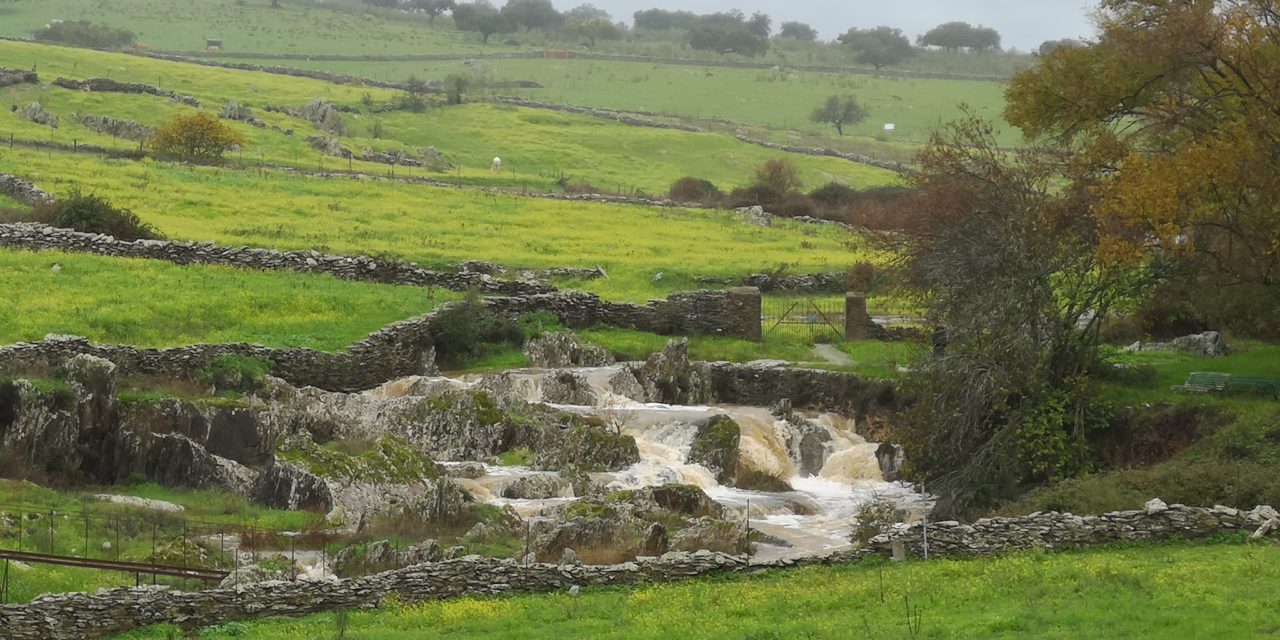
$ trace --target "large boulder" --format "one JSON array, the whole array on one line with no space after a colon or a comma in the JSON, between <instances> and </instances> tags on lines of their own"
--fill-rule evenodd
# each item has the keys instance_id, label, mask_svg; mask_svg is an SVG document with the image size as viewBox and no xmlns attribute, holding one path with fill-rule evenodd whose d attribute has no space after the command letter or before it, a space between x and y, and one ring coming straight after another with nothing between
<instances>
[{"instance_id":1,"label":"large boulder","mask_svg":"<svg viewBox=\"0 0 1280 640\"><path fill-rule=\"evenodd\" d=\"M518 478L501 488L501 497L511 499L531 499L535 500L562 497L572 497L573 491L570 481L555 474L537 474Z\"/></svg>"},{"instance_id":2,"label":"large boulder","mask_svg":"<svg viewBox=\"0 0 1280 640\"><path fill-rule=\"evenodd\" d=\"M1179 337L1167 342L1135 342L1124 350L1131 352L1154 351L1170 351L1188 353L1208 357L1218 357L1230 354L1230 349L1219 332L1213 331Z\"/></svg>"},{"instance_id":3,"label":"large boulder","mask_svg":"<svg viewBox=\"0 0 1280 640\"><path fill-rule=\"evenodd\" d=\"M154 434L144 440L139 469L149 479L162 485L187 487L199 489L224 489L247 497L256 495L257 489L254 481L258 479L253 471L235 462L215 455L193 440L181 434Z\"/></svg>"},{"instance_id":4,"label":"large boulder","mask_svg":"<svg viewBox=\"0 0 1280 640\"><path fill-rule=\"evenodd\" d=\"M570 332L561 332L548 334L535 338L525 344L523 351L536 368L602 367L613 363L613 359L608 351L602 347L585 341Z\"/></svg>"},{"instance_id":5,"label":"large boulder","mask_svg":"<svg viewBox=\"0 0 1280 640\"><path fill-rule=\"evenodd\" d=\"M725 485L730 484L736 473L739 445L741 433L740 426L731 418L725 415L718 415L696 422L696 433L692 442L688 459L689 463L702 465L714 474L719 483Z\"/></svg>"},{"instance_id":6,"label":"large boulder","mask_svg":"<svg viewBox=\"0 0 1280 640\"><path fill-rule=\"evenodd\" d=\"M251 491L254 500L268 507L291 510L316 510L328 512L334 504L333 496L328 485L321 479L297 465L273 459L270 465L260 473Z\"/></svg>"},{"instance_id":7,"label":"large boulder","mask_svg":"<svg viewBox=\"0 0 1280 640\"><path fill-rule=\"evenodd\" d=\"M669 341L663 351L653 354L641 365L632 369L633 374L644 391L647 401L669 404L691 405L710 404L713 400L713 393L704 365L692 363L689 358L687 338Z\"/></svg>"},{"instance_id":8,"label":"large boulder","mask_svg":"<svg viewBox=\"0 0 1280 640\"><path fill-rule=\"evenodd\" d=\"M830 453L830 446L832 438L828 430L821 425L807 420L799 420L795 422L789 422L789 432L788 445L792 459L797 465L797 469L802 476L815 476L820 473Z\"/></svg>"},{"instance_id":9,"label":"large boulder","mask_svg":"<svg viewBox=\"0 0 1280 640\"><path fill-rule=\"evenodd\" d=\"M559 371L544 381L542 390L543 402L563 405L594 406L598 403L598 397L596 392L589 384L584 376L570 371Z\"/></svg>"}]
</instances>

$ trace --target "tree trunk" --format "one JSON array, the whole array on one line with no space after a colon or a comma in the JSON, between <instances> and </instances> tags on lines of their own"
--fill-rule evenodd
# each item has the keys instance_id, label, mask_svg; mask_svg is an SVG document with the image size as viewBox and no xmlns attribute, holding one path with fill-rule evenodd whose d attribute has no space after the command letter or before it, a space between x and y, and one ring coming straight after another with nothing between
<instances>
[{"instance_id":1,"label":"tree trunk","mask_svg":"<svg viewBox=\"0 0 1280 640\"><path fill-rule=\"evenodd\" d=\"M838 135L842 137L843 135L843 131L842 122L838 121L834 123L837 129L838 133Z\"/></svg>"}]
</instances>

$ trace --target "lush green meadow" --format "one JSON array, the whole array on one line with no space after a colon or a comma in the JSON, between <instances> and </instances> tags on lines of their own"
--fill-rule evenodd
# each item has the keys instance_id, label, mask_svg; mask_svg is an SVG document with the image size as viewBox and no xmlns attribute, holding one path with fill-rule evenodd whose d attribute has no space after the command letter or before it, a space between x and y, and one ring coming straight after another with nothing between
<instances>
[{"instance_id":1,"label":"lush green meadow","mask_svg":"<svg viewBox=\"0 0 1280 640\"><path fill-rule=\"evenodd\" d=\"M424 313L443 301L458 297L450 292L416 287L368 284L289 272L258 272L217 266L180 266L164 261L111 258L69 253L0 250L0 344L38 340L48 333L81 335L96 341L141 346L173 346L204 342L250 342L279 347L304 347L337 351L387 324Z\"/></svg>"},{"instance_id":2,"label":"lush green meadow","mask_svg":"<svg viewBox=\"0 0 1280 640\"><path fill-rule=\"evenodd\" d=\"M645 299L671 291L701 288L694 276L739 276L780 267L793 272L840 271L859 261L882 262L887 256L868 248L865 241L840 229L780 221L769 227L751 226L730 212L556 201L385 181L311 178L284 172L265 172L191 167L151 161L106 160L87 154L53 154L19 149L0 151L0 172L19 173L58 195L78 186L130 209L170 237L289 249L316 249L344 253L389 254L435 267L474 258L518 267L604 266L610 278L573 284L617 299ZM665 275L657 283L651 280L659 271Z\"/></svg>"},{"instance_id":3,"label":"lush green meadow","mask_svg":"<svg viewBox=\"0 0 1280 640\"><path fill-rule=\"evenodd\" d=\"M508 638L717 639L975 638L1042 639L1095 638L1258 638L1277 633L1276 607L1280 605L1280 547L1233 542L1207 545L1174 544L1060 553L1024 553L988 560L946 560L897 564L868 563L772 572L729 579L704 579L683 584L586 590L577 598L564 593L388 606L376 612L351 612L346 637L353 640L441 638L504 639ZM323 614L301 619L227 624L202 631L201 638L310 639L335 635L334 614ZM136 640L166 637L171 629L162 627L120 636Z\"/></svg>"},{"instance_id":4,"label":"lush green meadow","mask_svg":"<svg viewBox=\"0 0 1280 640\"><path fill-rule=\"evenodd\" d=\"M479 104L430 109L418 114L407 111L373 112L361 102L365 95L377 105L396 99L396 91L366 90L309 79L238 71L51 46L0 41L0 66L39 67L45 78L107 76L117 80L149 83L201 99L214 112L230 99L255 108L255 116L276 128L294 130L294 135L237 122L229 123L249 141L232 159L242 164L269 163L312 169L351 170L382 175L391 169L386 165L342 160L315 152L304 139L311 134L329 135L303 119L264 110L265 105L300 107L317 97L358 110L344 115L348 130L341 143L350 150L402 151L416 156L415 150L433 145L459 167L445 175L400 166L397 172L475 183L548 190L558 188L561 182L590 183L603 190L663 194L674 180L690 174L711 180L726 189L750 183L753 169L771 157L789 157L797 166L803 178L812 188L835 180L859 188L896 183L895 173L838 159L781 153L740 142L722 133L699 134L624 125L608 120L554 112ZM65 144L82 143L120 149L136 148L137 143L92 131L73 118L75 114L106 115L156 126L191 108L158 96L77 92L56 87L18 85L0 91L0 99L18 108L37 101L61 120L56 130L9 114L0 119L0 134L10 133L19 138ZM502 173L490 173L490 161L496 154L505 160Z\"/></svg>"},{"instance_id":5,"label":"lush green meadow","mask_svg":"<svg viewBox=\"0 0 1280 640\"><path fill-rule=\"evenodd\" d=\"M576 59L489 59L482 61L478 75L495 81L532 80L544 86L540 89L501 89L496 92L547 101L615 109L652 111L692 118L721 118L749 124L811 132L829 139L836 137L832 127L811 123L808 116L831 94L854 94L871 114L866 122L845 129L848 137L874 138L889 144L916 145L925 141L938 124L958 117L960 104L968 104L975 113L1002 123L1005 84L985 81L900 78L853 73L831 73ZM413 74L420 78L437 79L452 73L476 73L462 61L403 61L397 62L296 60L287 65L390 80L402 80ZM999 138L1003 144L1018 144L1021 134L1007 126ZM895 123L896 131L884 132L884 123ZM270 60L255 60L262 64L272 64Z\"/></svg>"},{"instance_id":6,"label":"lush green meadow","mask_svg":"<svg viewBox=\"0 0 1280 640\"><path fill-rule=\"evenodd\" d=\"M51 20L87 20L133 31L139 43L158 50L204 51L206 38L223 39L226 50L301 54L336 53L371 55L477 52L483 50L477 37L448 29L427 27L425 19L414 19L399 13L394 20L383 19L376 10L337 11L310 3L287 0L278 8L270 8L271 0L51 0L25 0L0 4L0 36L27 37Z\"/></svg>"}]
</instances>

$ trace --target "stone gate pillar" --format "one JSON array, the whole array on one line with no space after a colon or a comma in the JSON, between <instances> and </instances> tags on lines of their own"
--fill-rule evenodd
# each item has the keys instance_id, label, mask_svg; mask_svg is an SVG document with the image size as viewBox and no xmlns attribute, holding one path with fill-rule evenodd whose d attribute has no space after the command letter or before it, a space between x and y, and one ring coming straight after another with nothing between
<instances>
[{"instance_id":1,"label":"stone gate pillar","mask_svg":"<svg viewBox=\"0 0 1280 640\"><path fill-rule=\"evenodd\" d=\"M728 291L731 311L737 316L731 324L737 328L736 336L753 341L761 341L763 337L762 332L762 297L759 287L736 287Z\"/></svg>"},{"instance_id":2,"label":"stone gate pillar","mask_svg":"<svg viewBox=\"0 0 1280 640\"><path fill-rule=\"evenodd\" d=\"M844 338L848 341L861 340L869 337L869 326L872 321L867 312L866 299L866 294L861 292L847 292L845 300L845 315Z\"/></svg>"}]
</instances>

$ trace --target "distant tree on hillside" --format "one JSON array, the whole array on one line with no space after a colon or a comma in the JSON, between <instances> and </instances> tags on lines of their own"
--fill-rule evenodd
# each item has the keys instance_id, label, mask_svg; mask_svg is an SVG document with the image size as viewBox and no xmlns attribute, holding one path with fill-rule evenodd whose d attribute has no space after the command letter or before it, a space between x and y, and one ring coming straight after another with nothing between
<instances>
[{"instance_id":1,"label":"distant tree on hillside","mask_svg":"<svg viewBox=\"0 0 1280 640\"><path fill-rule=\"evenodd\" d=\"M898 29L885 26L870 29L851 29L837 39L856 53L856 60L860 63L872 65L878 70L885 66L896 64L914 55L915 51L907 37Z\"/></svg>"},{"instance_id":2,"label":"distant tree on hillside","mask_svg":"<svg viewBox=\"0 0 1280 640\"><path fill-rule=\"evenodd\" d=\"M772 158L757 167L755 171L755 185L767 187L782 195L799 189L804 185L799 174L799 170L791 160L786 158Z\"/></svg>"},{"instance_id":3,"label":"distant tree on hillside","mask_svg":"<svg viewBox=\"0 0 1280 640\"><path fill-rule=\"evenodd\" d=\"M922 35L917 41L923 46L935 46L951 51L966 49L977 51L1000 49L1001 37L996 30L984 27L975 27L966 22L955 21L941 24Z\"/></svg>"},{"instance_id":4,"label":"distant tree on hillside","mask_svg":"<svg viewBox=\"0 0 1280 640\"><path fill-rule=\"evenodd\" d=\"M272 0L271 4L271 8L278 8L280 7L279 0Z\"/></svg>"},{"instance_id":5,"label":"distant tree on hillside","mask_svg":"<svg viewBox=\"0 0 1280 640\"><path fill-rule=\"evenodd\" d=\"M735 10L731 12L723 12L701 16L697 25L689 33L689 44L692 49L714 51L725 53L737 53L753 57L766 53L769 46L768 38L758 35L752 28L741 12Z\"/></svg>"},{"instance_id":6,"label":"distant tree on hillside","mask_svg":"<svg viewBox=\"0 0 1280 640\"><path fill-rule=\"evenodd\" d=\"M470 88L470 81L465 76L458 74L451 74L444 79L443 86L446 96L446 103L452 105L457 105L463 102L464 93Z\"/></svg>"},{"instance_id":7,"label":"distant tree on hillside","mask_svg":"<svg viewBox=\"0 0 1280 640\"><path fill-rule=\"evenodd\" d=\"M778 37L811 42L817 39L817 31L809 25L801 22L782 22Z\"/></svg>"},{"instance_id":8,"label":"distant tree on hillside","mask_svg":"<svg viewBox=\"0 0 1280 640\"><path fill-rule=\"evenodd\" d=\"M387 8L394 8L398 7L402 4L401 0L363 0L364 3L375 6Z\"/></svg>"},{"instance_id":9,"label":"distant tree on hillside","mask_svg":"<svg viewBox=\"0 0 1280 640\"><path fill-rule=\"evenodd\" d=\"M411 74L405 84L404 94L401 98L401 103L404 107L416 113L421 113L427 108L427 95L430 91L430 87L427 82Z\"/></svg>"},{"instance_id":10,"label":"distant tree on hillside","mask_svg":"<svg viewBox=\"0 0 1280 640\"><path fill-rule=\"evenodd\" d=\"M73 21L62 21L54 20L34 33L36 39L77 45L96 48L116 48L131 45L135 40L135 34L129 30L116 28L83 20Z\"/></svg>"},{"instance_id":11,"label":"distant tree on hillside","mask_svg":"<svg viewBox=\"0 0 1280 640\"><path fill-rule=\"evenodd\" d=\"M564 21L564 17L557 11L549 0L509 0L501 11L511 21L527 30L537 29L545 31L554 28L558 28Z\"/></svg>"},{"instance_id":12,"label":"distant tree on hillside","mask_svg":"<svg viewBox=\"0 0 1280 640\"><path fill-rule=\"evenodd\" d=\"M148 143L159 157L192 162L218 162L225 152L245 143L245 137L221 121L217 116L201 111L194 111L177 115L167 123L159 127Z\"/></svg>"},{"instance_id":13,"label":"distant tree on hillside","mask_svg":"<svg viewBox=\"0 0 1280 640\"><path fill-rule=\"evenodd\" d=\"M565 25L565 30L568 35L575 37L586 38L591 47L595 47L597 40L617 40L622 38L622 32L617 26L607 19L598 17L585 19L573 18L568 19Z\"/></svg>"},{"instance_id":14,"label":"distant tree on hillside","mask_svg":"<svg viewBox=\"0 0 1280 640\"><path fill-rule=\"evenodd\" d=\"M574 19L584 21L594 19L602 19L611 23L613 22L613 17L608 11L601 9L590 3L586 3L570 9L564 13L566 20L570 20Z\"/></svg>"},{"instance_id":15,"label":"distant tree on hillside","mask_svg":"<svg viewBox=\"0 0 1280 640\"><path fill-rule=\"evenodd\" d=\"M460 30L481 33L484 43L488 42L490 36L497 33L511 33L516 27L509 18L485 0L479 0L473 3L458 5L453 11L453 16L456 27Z\"/></svg>"},{"instance_id":16,"label":"distant tree on hillside","mask_svg":"<svg viewBox=\"0 0 1280 640\"><path fill-rule=\"evenodd\" d=\"M839 135L843 136L843 126L860 123L868 117L868 112L858 102L854 96L844 96L832 95L817 109L811 115L811 120L816 123L831 124L836 128Z\"/></svg>"},{"instance_id":17,"label":"distant tree on hillside","mask_svg":"<svg viewBox=\"0 0 1280 640\"><path fill-rule=\"evenodd\" d=\"M455 0L411 0L411 6L428 14L429 18L429 23L433 23L437 17L447 11L452 11L456 6Z\"/></svg>"},{"instance_id":18,"label":"distant tree on hillside","mask_svg":"<svg viewBox=\"0 0 1280 640\"><path fill-rule=\"evenodd\" d=\"M768 15L761 12L755 12L752 16L746 23L748 31L757 36L763 38L768 38L772 32L772 19Z\"/></svg>"},{"instance_id":19,"label":"distant tree on hillside","mask_svg":"<svg viewBox=\"0 0 1280 640\"><path fill-rule=\"evenodd\" d=\"M688 30L696 27L700 19L698 15L688 11L668 11L660 9L650 9L634 12L633 17L635 27L639 29L662 30L684 29Z\"/></svg>"}]
</instances>

